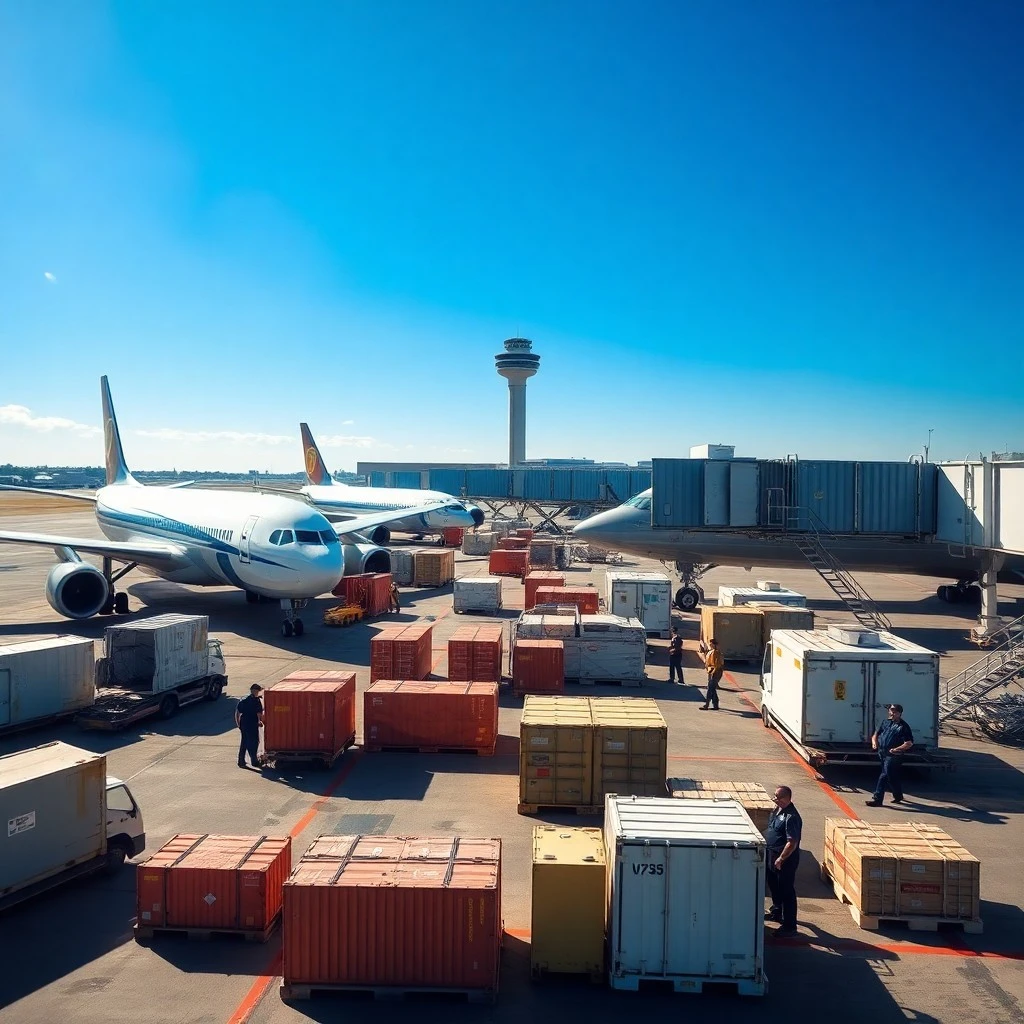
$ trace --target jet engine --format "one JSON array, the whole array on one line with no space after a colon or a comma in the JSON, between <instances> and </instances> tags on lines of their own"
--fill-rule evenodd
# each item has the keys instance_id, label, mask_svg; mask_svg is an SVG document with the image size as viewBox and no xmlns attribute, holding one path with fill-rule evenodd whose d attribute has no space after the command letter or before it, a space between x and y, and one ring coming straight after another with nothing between
<instances>
[{"instance_id":1,"label":"jet engine","mask_svg":"<svg viewBox=\"0 0 1024 1024\"><path fill-rule=\"evenodd\" d=\"M386 526L380 525L366 535L376 545L387 545L391 538L391 532Z\"/></svg>"},{"instance_id":2,"label":"jet engine","mask_svg":"<svg viewBox=\"0 0 1024 1024\"><path fill-rule=\"evenodd\" d=\"M391 571L391 560L389 551L377 545L369 543L345 543L343 547L344 561L344 572L346 576L368 573L386 573Z\"/></svg>"},{"instance_id":3,"label":"jet engine","mask_svg":"<svg viewBox=\"0 0 1024 1024\"><path fill-rule=\"evenodd\" d=\"M46 598L51 607L60 614L70 619L86 619L98 614L110 599L110 585L101 571L91 564L81 561L69 561L56 564L48 574L46 586Z\"/></svg>"}]
</instances>

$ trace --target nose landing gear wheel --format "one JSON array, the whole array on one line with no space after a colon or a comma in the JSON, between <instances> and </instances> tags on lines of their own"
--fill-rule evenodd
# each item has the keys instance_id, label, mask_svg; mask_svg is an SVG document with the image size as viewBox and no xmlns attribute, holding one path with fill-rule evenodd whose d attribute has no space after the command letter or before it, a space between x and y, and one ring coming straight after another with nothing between
<instances>
[{"instance_id":1,"label":"nose landing gear wheel","mask_svg":"<svg viewBox=\"0 0 1024 1024\"><path fill-rule=\"evenodd\" d=\"M292 624L294 636L299 637L303 635L304 631L304 626L301 619L295 619Z\"/></svg>"},{"instance_id":2,"label":"nose landing gear wheel","mask_svg":"<svg viewBox=\"0 0 1024 1024\"><path fill-rule=\"evenodd\" d=\"M116 614L123 615L129 612L128 594L122 592L116 594L114 598L114 607L113 609Z\"/></svg>"},{"instance_id":3,"label":"nose landing gear wheel","mask_svg":"<svg viewBox=\"0 0 1024 1024\"><path fill-rule=\"evenodd\" d=\"M693 587L681 587L676 591L675 598L676 607L685 612L693 612L701 602L701 595L700 591Z\"/></svg>"},{"instance_id":4,"label":"nose landing gear wheel","mask_svg":"<svg viewBox=\"0 0 1024 1024\"><path fill-rule=\"evenodd\" d=\"M282 635L287 638L292 637L293 633L293 623L290 621L285 621L282 625Z\"/></svg>"}]
</instances>

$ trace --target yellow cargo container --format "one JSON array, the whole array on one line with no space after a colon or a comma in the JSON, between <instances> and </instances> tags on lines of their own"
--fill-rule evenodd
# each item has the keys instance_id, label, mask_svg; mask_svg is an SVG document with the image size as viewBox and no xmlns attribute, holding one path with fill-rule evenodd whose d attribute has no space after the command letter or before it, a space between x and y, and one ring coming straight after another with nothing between
<instances>
[{"instance_id":1,"label":"yellow cargo container","mask_svg":"<svg viewBox=\"0 0 1024 1024\"><path fill-rule=\"evenodd\" d=\"M714 606L701 606L701 646L706 650L710 639L715 638L724 660L762 660L764 647L762 641L763 617L758 607L741 605L724 607Z\"/></svg>"},{"instance_id":2,"label":"yellow cargo container","mask_svg":"<svg viewBox=\"0 0 1024 1024\"><path fill-rule=\"evenodd\" d=\"M593 752L594 733L589 698L554 696L526 696L520 726L520 813L531 813L541 806L583 806L592 804Z\"/></svg>"},{"instance_id":3,"label":"yellow cargo container","mask_svg":"<svg viewBox=\"0 0 1024 1024\"><path fill-rule=\"evenodd\" d=\"M589 699L594 726L592 795L594 804L603 804L606 794L649 796L664 796L667 771L667 725L655 701L649 698L597 697Z\"/></svg>"},{"instance_id":4,"label":"yellow cargo container","mask_svg":"<svg viewBox=\"0 0 1024 1024\"><path fill-rule=\"evenodd\" d=\"M764 788L757 783L714 781L680 778L668 779L668 791L672 797L704 799L733 799L739 802L757 828L762 832L766 830L769 818L775 806L773 801Z\"/></svg>"},{"instance_id":5,"label":"yellow cargo container","mask_svg":"<svg viewBox=\"0 0 1024 1024\"><path fill-rule=\"evenodd\" d=\"M550 973L586 973L595 978L602 977L604 969L604 933L606 890L606 867L602 829L544 825L534 827L532 882L531 969L535 977Z\"/></svg>"}]
</instances>

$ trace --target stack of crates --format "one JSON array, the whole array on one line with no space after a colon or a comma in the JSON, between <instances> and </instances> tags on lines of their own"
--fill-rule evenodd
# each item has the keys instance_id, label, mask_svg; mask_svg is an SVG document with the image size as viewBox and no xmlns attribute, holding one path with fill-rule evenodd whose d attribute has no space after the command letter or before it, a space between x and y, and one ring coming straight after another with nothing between
<instances>
[{"instance_id":1,"label":"stack of crates","mask_svg":"<svg viewBox=\"0 0 1024 1024\"><path fill-rule=\"evenodd\" d=\"M455 681L486 681L501 682L503 658L503 628L499 623L476 626L460 626L448 641L448 679Z\"/></svg>"},{"instance_id":2,"label":"stack of crates","mask_svg":"<svg viewBox=\"0 0 1024 1024\"><path fill-rule=\"evenodd\" d=\"M432 623L415 623L410 625L394 625L383 628L371 640L371 682L380 679L424 680L430 674L432 663Z\"/></svg>"}]
</instances>

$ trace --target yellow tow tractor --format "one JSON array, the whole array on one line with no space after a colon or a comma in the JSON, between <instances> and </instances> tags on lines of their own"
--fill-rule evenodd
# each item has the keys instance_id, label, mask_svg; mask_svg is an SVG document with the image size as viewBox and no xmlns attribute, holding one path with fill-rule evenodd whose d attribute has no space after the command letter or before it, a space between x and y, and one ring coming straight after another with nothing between
<instances>
[{"instance_id":1,"label":"yellow tow tractor","mask_svg":"<svg viewBox=\"0 0 1024 1024\"><path fill-rule=\"evenodd\" d=\"M363 619L365 611L360 605L345 605L328 609L324 614L323 621L326 626L348 626Z\"/></svg>"}]
</instances>

